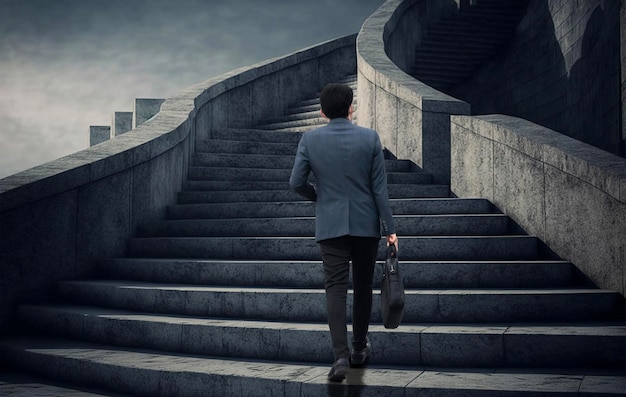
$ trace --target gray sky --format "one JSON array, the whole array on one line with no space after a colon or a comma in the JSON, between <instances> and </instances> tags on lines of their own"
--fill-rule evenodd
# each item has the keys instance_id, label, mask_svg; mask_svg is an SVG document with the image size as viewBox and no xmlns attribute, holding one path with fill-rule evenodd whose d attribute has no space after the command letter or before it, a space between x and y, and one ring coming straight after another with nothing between
<instances>
[{"instance_id":1,"label":"gray sky","mask_svg":"<svg viewBox=\"0 0 626 397\"><path fill-rule=\"evenodd\" d=\"M89 144L89 125L110 125L113 111L131 111L134 98L166 98L191 85L236 68L250 65L334 38L358 32L364 20L382 4L385 0L175 0L0 0L0 178L87 148Z\"/></svg>"}]
</instances>

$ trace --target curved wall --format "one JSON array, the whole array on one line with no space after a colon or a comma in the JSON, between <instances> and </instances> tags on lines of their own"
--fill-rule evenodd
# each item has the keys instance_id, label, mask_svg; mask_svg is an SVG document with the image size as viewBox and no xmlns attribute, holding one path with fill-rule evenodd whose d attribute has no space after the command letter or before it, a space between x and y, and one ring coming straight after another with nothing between
<instances>
[{"instance_id":1,"label":"curved wall","mask_svg":"<svg viewBox=\"0 0 626 397\"><path fill-rule=\"evenodd\" d=\"M40 301L51 294L58 280L89 277L98 259L125 256L127 243L139 221L164 218L166 206L174 203L186 177L189 159L197 140L208 138L212 127L249 127L258 120L282 114L285 105L294 99L318 90L326 83L355 72L355 34L305 49L292 54L228 73L193 86L164 102L156 116L139 127L116 138L63 158L0 180L0 327L0 334L10 332L16 304Z\"/></svg>"},{"instance_id":2,"label":"curved wall","mask_svg":"<svg viewBox=\"0 0 626 397\"><path fill-rule=\"evenodd\" d=\"M620 27L620 1L585 0L577 1L557 1L531 0L514 38L507 46L507 51L487 64L466 83L451 90L450 94L471 103L473 114L501 113L524 118L615 154L625 156L621 124Z\"/></svg>"}]
</instances>

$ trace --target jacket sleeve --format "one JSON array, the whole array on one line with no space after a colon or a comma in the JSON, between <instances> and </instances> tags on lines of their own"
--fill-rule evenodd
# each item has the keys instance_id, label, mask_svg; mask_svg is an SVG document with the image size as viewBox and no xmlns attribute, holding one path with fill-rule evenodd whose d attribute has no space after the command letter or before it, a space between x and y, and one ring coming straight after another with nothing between
<instances>
[{"instance_id":1,"label":"jacket sleeve","mask_svg":"<svg viewBox=\"0 0 626 397\"><path fill-rule=\"evenodd\" d=\"M375 146L373 155L371 175L371 185L374 198L381 222L382 229L381 231L383 235L387 236L396 233L395 226L389 201L387 183L387 177L384 165L384 157L380 140L377 134L375 136Z\"/></svg>"},{"instance_id":2,"label":"jacket sleeve","mask_svg":"<svg viewBox=\"0 0 626 397\"><path fill-rule=\"evenodd\" d=\"M298 193L309 200L316 201L317 197L315 187L309 182L308 178L311 170L306 145L306 132L300 140L290 178L289 182L291 187Z\"/></svg>"}]
</instances>

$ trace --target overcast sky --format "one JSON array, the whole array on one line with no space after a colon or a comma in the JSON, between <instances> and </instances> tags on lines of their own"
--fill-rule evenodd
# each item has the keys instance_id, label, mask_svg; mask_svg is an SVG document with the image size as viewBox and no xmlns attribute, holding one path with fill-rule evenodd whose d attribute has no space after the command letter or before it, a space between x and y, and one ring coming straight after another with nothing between
<instances>
[{"instance_id":1,"label":"overcast sky","mask_svg":"<svg viewBox=\"0 0 626 397\"><path fill-rule=\"evenodd\" d=\"M132 111L134 98L167 98L186 87L239 67L250 65L331 39L358 32L363 23L385 0L107 0L0 0L0 178L87 148L90 125L110 125L113 111Z\"/></svg>"}]
</instances>

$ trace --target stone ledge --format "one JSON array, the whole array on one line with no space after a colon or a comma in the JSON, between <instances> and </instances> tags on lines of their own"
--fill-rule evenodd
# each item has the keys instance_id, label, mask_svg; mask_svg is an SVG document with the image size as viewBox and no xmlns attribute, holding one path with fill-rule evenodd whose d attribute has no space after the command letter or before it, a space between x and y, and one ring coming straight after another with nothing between
<instances>
[{"instance_id":1,"label":"stone ledge","mask_svg":"<svg viewBox=\"0 0 626 397\"><path fill-rule=\"evenodd\" d=\"M479 197L489 199L530 234L538 237L560 257L570 261L597 286L619 292L623 296L626 290L626 260L623 237L626 233L626 160L614 155L526 120L504 115L487 115L483 116L451 116L452 144L452 192L461 197Z\"/></svg>"},{"instance_id":2,"label":"stone ledge","mask_svg":"<svg viewBox=\"0 0 626 397\"><path fill-rule=\"evenodd\" d=\"M577 178L599 189L620 202L626 205L626 160L622 158L547 128L526 120L510 116L500 115L488 115L484 116L452 116L452 123L485 138L502 144L525 155Z\"/></svg>"}]
</instances>

